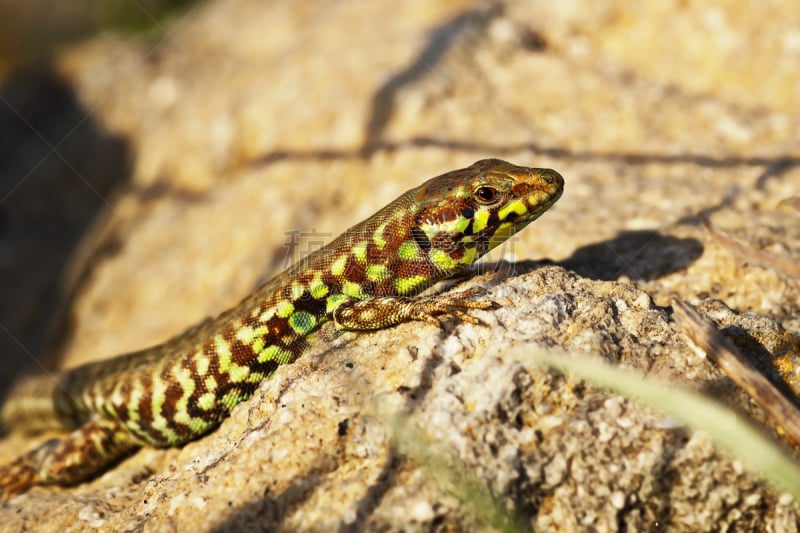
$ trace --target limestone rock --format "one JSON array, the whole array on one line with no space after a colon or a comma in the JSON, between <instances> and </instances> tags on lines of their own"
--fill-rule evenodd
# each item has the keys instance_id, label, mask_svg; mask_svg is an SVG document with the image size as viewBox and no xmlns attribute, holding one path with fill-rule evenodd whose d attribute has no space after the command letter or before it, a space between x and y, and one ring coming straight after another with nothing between
<instances>
[{"instance_id":1,"label":"limestone rock","mask_svg":"<svg viewBox=\"0 0 800 533\"><path fill-rule=\"evenodd\" d=\"M466 284L484 284L503 308L475 313L485 326L446 322L440 331L423 323L341 338L277 372L215 432L178 450L142 450L88 484L66 489L36 488L0 507L3 527L13 530L331 530L464 530L478 527L463 502L435 482L429 469L397 451L378 405L394 405L477 476L495 500L540 530L797 530L797 505L715 448L709 439L631 401L545 369L527 369L504 357L504 350L522 343L585 353L717 397L771 429L775 426L709 361L697 355L671 320L670 298L688 299L771 372L779 357L790 387L800 326L800 280L742 258L702 229L702 217L754 250L785 258L800 258L800 213L779 206L782 199L799 194L797 38L789 2L766 9L736 2L713 7L655 2L641 4L511 0L499 6L463 2L264 2L232 0L201 3L148 36L134 39L103 35L61 51L53 62L90 124L123 143L133 163L115 177L120 181L73 259L66 296L59 301L36 274L20 284L17 301L1 302L3 317L64 309L48 363L69 366L147 346L233 304L304 251L287 246L294 229L304 233L301 248L333 237L428 177L491 155L521 164L556 168L566 177L565 195L555 207L491 258L483 274ZM9 232L19 227L16 206L35 206L45 214L59 199L33 192L27 202L24 176L43 156L10 149L17 162L3 168L14 181L3 196ZM13 434L0 443L0 459L6 460L39 441ZM25 256L10 245L0 249L0 259L26 273ZM44 337L45 325L31 318L30 338ZM72 113L62 116L68 133L75 123Z\"/></svg>"}]
</instances>

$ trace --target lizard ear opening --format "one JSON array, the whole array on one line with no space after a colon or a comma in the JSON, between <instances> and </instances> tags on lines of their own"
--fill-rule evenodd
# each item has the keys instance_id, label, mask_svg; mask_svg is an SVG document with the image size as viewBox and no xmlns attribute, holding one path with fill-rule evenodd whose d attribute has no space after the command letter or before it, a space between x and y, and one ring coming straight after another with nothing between
<instances>
[{"instance_id":1,"label":"lizard ear opening","mask_svg":"<svg viewBox=\"0 0 800 533\"><path fill-rule=\"evenodd\" d=\"M411 229L411 233L415 241L422 251L427 254L430 251L432 244L425 232L418 226L416 226Z\"/></svg>"}]
</instances>

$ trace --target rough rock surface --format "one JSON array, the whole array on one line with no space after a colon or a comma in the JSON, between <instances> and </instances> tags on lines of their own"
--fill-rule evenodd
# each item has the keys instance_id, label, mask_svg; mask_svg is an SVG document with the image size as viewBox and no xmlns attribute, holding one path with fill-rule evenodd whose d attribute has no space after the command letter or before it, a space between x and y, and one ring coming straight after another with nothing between
<instances>
[{"instance_id":1,"label":"rough rock surface","mask_svg":"<svg viewBox=\"0 0 800 533\"><path fill-rule=\"evenodd\" d=\"M13 530L195 530L468 529L477 527L462 503L430 479L431 472L396 452L375 399L387 399L467 465L501 504L525 517L536 530L798 530L797 505L715 448L708 438L620 397L548 370L526 369L502 356L508 347L523 343L590 354L714 396L772 428L772 424L712 363L698 355L671 320L670 299L676 296L696 304L768 371L774 357L797 361L800 325L800 280L737 256L704 231L702 217L752 249L787 258L800 258L800 213L778 203L800 191L797 7L787 2L766 9L735 1L706 4L512 1L493 5L462 3L275 2L202 2L145 38L98 37L63 50L53 63L83 112L62 114L67 134L80 119L125 144L90 144L131 158L112 194L103 194L106 208L74 254L64 299L59 302L35 261L18 289L32 339L46 330L30 309L63 307L47 364L68 366L153 344L236 302L302 251L285 247L290 230L307 233L300 247L330 238L425 178L488 156L557 169L567 178L563 199L493 259L552 259L553 263L512 263L466 283L485 283L502 309L476 312L486 326L447 322L441 331L420 323L369 334L348 335L276 373L214 433L179 450L142 450L92 482L68 489L37 488L0 507L3 527ZM50 202L24 173L40 161L34 152L12 151L21 159L1 169L7 234L28 220L23 198ZM27 273L26 255L4 241L0 267ZM13 434L0 443L3 461L38 441ZM0 301L6 332L20 305ZM6 104L25 111L16 93L3 92ZM91 166L83 159L73 166L82 177Z\"/></svg>"}]
</instances>

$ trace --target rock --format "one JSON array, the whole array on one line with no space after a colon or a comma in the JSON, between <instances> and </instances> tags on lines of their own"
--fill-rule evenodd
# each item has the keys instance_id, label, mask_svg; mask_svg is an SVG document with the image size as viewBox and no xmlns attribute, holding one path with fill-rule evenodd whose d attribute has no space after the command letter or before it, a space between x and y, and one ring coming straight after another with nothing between
<instances>
[{"instance_id":1,"label":"rock","mask_svg":"<svg viewBox=\"0 0 800 533\"><path fill-rule=\"evenodd\" d=\"M777 206L800 189L796 144L798 113L795 32L782 8L631 5L615 1L590 9L578 2L508 1L502 8L428 3L271 3L231 0L205 3L150 40L99 36L63 51L53 63L95 124L126 142L134 161L75 260L52 361L68 366L147 346L233 304L317 241L328 240L424 179L489 155L559 170L566 178L565 195L555 207L496 254L470 284L485 284L501 309L475 312L485 326L446 322L441 330L417 322L370 334L346 335L277 372L215 432L178 450L142 450L96 479L73 488L36 488L0 508L5 528L20 529L183 530L475 529L476 518L436 471L403 453L387 425L396 409L463 465L499 504L538 530L797 530L797 504L715 448L710 439L632 401L552 371L521 366L503 354L521 343L586 354L716 397L775 431L772 422L689 344L670 318L672 297L691 301L775 377L793 383L800 312L800 281L768 267L745 261L702 229L704 215L738 242L775 256L800 258L800 214ZM4 461L39 441L13 434L0 445ZM293 229L303 232L300 251L287 246Z\"/></svg>"}]
</instances>

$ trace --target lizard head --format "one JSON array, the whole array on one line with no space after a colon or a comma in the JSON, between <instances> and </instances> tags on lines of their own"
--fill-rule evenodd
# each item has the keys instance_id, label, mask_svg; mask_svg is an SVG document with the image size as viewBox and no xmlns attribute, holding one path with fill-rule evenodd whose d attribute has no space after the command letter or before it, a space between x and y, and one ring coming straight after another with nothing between
<instances>
[{"instance_id":1,"label":"lizard head","mask_svg":"<svg viewBox=\"0 0 800 533\"><path fill-rule=\"evenodd\" d=\"M419 246L436 266L446 271L453 271L469 266L490 250L504 242L550 208L562 195L564 183L563 177L554 170L517 166L498 159L483 159L466 168L450 172L431 179L416 189L416 204L418 208L414 218L413 236Z\"/></svg>"}]
</instances>

